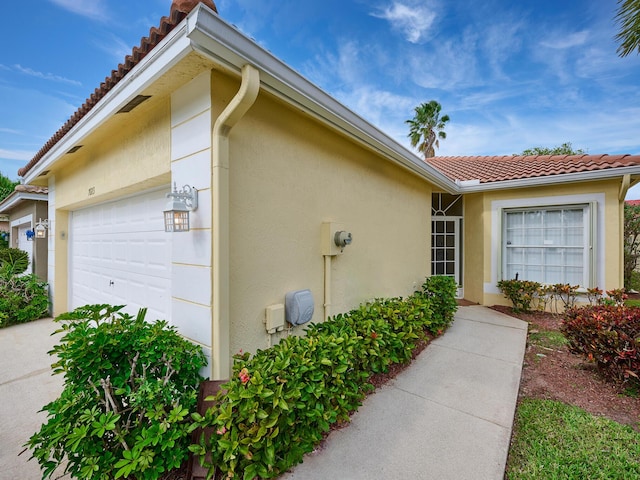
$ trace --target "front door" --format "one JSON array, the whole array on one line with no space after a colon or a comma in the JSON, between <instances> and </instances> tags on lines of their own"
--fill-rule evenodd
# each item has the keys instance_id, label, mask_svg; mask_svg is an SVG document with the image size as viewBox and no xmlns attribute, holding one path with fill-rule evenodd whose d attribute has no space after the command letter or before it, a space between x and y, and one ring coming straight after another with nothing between
<instances>
[{"instance_id":1,"label":"front door","mask_svg":"<svg viewBox=\"0 0 640 480\"><path fill-rule=\"evenodd\" d=\"M462 269L462 197L445 194L433 194L432 203L432 230L431 247L432 251L431 264L431 274L449 276L454 278L458 287L457 296L463 298Z\"/></svg>"}]
</instances>

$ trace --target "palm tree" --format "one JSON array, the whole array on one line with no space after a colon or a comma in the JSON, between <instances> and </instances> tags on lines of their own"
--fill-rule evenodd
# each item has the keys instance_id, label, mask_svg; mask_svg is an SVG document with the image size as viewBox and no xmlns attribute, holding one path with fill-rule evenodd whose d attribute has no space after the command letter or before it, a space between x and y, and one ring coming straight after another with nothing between
<instances>
[{"instance_id":1,"label":"palm tree","mask_svg":"<svg viewBox=\"0 0 640 480\"><path fill-rule=\"evenodd\" d=\"M446 133L443 131L446 124L450 119L448 115L444 115L440 118L441 106L436 100L432 100L421 104L415 108L415 115L413 119L405 121L410 127L409 138L413 147L417 147L418 151L424 155L425 159L435 156L435 152L434 147L439 148L439 139L446 139Z\"/></svg>"},{"instance_id":2,"label":"palm tree","mask_svg":"<svg viewBox=\"0 0 640 480\"><path fill-rule=\"evenodd\" d=\"M618 0L619 7L615 19L620 24L621 30L615 37L620 43L617 52L620 57L625 57L636 49L640 55L640 0Z\"/></svg>"}]
</instances>

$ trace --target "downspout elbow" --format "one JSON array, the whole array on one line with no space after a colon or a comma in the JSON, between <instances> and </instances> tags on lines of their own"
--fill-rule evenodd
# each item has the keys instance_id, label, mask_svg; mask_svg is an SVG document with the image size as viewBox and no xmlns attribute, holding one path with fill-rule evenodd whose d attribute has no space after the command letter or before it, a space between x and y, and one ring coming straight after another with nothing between
<instances>
[{"instance_id":1,"label":"downspout elbow","mask_svg":"<svg viewBox=\"0 0 640 480\"><path fill-rule=\"evenodd\" d=\"M242 68L242 82L239 90L231 101L216 120L213 129L213 133L214 137L222 136L227 137L234 126L246 113L256 100L259 91L260 83L260 78L259 71L249 64L245 64Z\"/></svg>"}]
</instances>

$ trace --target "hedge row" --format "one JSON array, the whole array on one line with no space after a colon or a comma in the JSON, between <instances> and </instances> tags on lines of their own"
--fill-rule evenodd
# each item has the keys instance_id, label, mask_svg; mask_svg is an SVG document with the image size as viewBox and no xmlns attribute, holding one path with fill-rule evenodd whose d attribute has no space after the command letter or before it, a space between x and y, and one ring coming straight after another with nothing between
<instances>
[{"instance_id":1,"label":"hedge row","mask_svg":"<svg viewBox=\"0 0 640 480\"><path fill-rule=\"evenodd\" d=\"M23 323L38 319L48 315L49 311L48 286L34 274L22 275L27 269L29 262L29 258L27 252L14 248L0 248L0 328L16 324Z\"/></svg>"},{"instance_id":2,"label":"hedge row","mask_svg":"<svg viewBox=\"0 0 640 480\"><path fill-rule=\"evenodd\" d=\"M372 374L386 371L391 363L408 363L419 341L429 334L438 335L450 324L457 306L455 299L456 287L454 280L446 277L430 277L425 283L422 290L407 298L380 299L367 303L348 313L311 326L304 337L290 336L268 350L259 350L253 357L247 353L235 356L233 376L215 398L215 406L202 415L194 414L195 425L212 434L201 434L199 443L189 447L212 476L216 470L224 471L228 477L249 479L275 477L301 461L304 454L310 452L336 422L348 422L350 414L358 408L367 392L374 388L368 380Z\"/></svg>"},{"instance_id":3,"label":"hedge row","mask_svg":"<svg viewBox=\"0 0 640 480\"><path fill-rule=\"evenodd\" d=\"M569 309L565 314L560 329L569 341L569 347L571 351L594 361L605 376L612 380L633 383L640 386L640 308L635 307L600 305Z\"/></svg>"}]
</instances>

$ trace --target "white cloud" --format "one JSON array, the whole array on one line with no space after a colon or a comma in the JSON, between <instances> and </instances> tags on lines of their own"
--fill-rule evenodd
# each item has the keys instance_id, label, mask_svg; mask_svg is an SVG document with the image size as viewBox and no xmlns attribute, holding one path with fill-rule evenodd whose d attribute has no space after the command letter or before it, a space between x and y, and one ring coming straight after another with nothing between
<instances>
[{"instance_id":1,"label":"white cloud","mask_svg":"<svg viewBox=\"0 0 640 480\"><path fill-rule=\"evenodd\" d=\"M62 8L78 15L102 22L107 21L109 18L108 10L104 0L48 0L52 3Z\"/></svg>"},{"instance_id":2,"label":"white cloud","mask_svg":"<svg viewBox=\"0 0 640 480\"><path fill-rule=\"evenodd\" d=\"M405 4L395 0L392 5L377 13L370 14L375 17L385 19L391 24L392 28L401 32L410 43L419 43L425 40L433 24L437 14L428 6L417 4Z\"/></svg>"},{"instance_id":3,"label":"white cloud","mask_svg":"<svg viewBox=\"0 0 640 480\"><path fill-rule=\"evenodd\" d=\"M523 21L514 19L508 19L500 23L485 25L483 30L479 34L481 40L480 45L488 63L492 68L494 75L500 77L509 77L503 65L509 58L519 53L523 42L522 31L525 27Z\"/></svg>"},{"instance_id":4,"label":"white cloud","mask_svg":"<svg viewBox=\"0 0 640 480\"><path fill-rule=\"evenodd\" d=\"M107 54L117 62L122 63L127 55L130 55L134 46L115 35L112 34L107 36L102 36L93 40L93 44Z\"/></svg>"},{"instance_id":5,"label":"white cloud","mask_svg":"<svg viewBox=\"0 0 640 480\"><path fill-rule=\"evenodd\" d=\"M28 67L24 67L18 64L12 66L14 70L27 75L42 79L57 82L64 83L76 86L82 86L81 82L57 75L50 73L45 73L34 70Z\"/></svg>"},{"instance_id":6,"label":"white cloud","mask_svg":"<svg viewBox=\"0 0 640 480\"><path fill-rule=\"evenodd\" d=\"M596 112L591 106L582 104L580 108L550 117L542 113L533 113L524 108L520 109L512 108L505 113L497 111L483 117L475 116L455 116L459 119L447 125L447 140L441 143L437 155L509 155L536 146L552 147L570 141L575 149L581 148L592 154L610 153L621 153L640 154L637 148L637 133L640 129L640 108L630 108L617 112L606 111Z\"/></svg>"},{"instance_id":7,"label":"white cloud","mask_svg":"<svg viewBox=\"0 0 640 480\"><path fill-rule=\"evenodd\" d=\"M24 133L20 131L15 129L8 128L4 128L0 127L0 133L6 133L14 135L19 135Z\"/></svg>"},{"instance_id":8,"label":"white cloud","mask_svg":"<svg viewBox=\"0 0 640 480\"><path fill-rule=\"evenodd\" d=\"M540 45L549 48L561 50L584 45L587 41L589 37L589 32L587 29L582 31L569 34L557 34L541 42Z\"/></svg>"},{"instance_id":9,"label":"white cloud","mask_svg":"<svg viewBox=\"0 0 640 480\"><path fill-rule=\"evenodd\" d=\"M0 149L0 158L12 160L18 160L23 161L30 160L33 156L33 151L15 150Z\"/></svg>"},{"instance_id":10,"label":"white cloud","mask_svg":"<svg viewBox=\"0 0 640 480\"><path fill-rule=\"evenodd\" d=\"M414 99L383 90L379 90L369 85L361 85L349 91L344 91L336 94L340 101L346 105L359 115L388 133L389 129L383 128L383 124L392 125L403 124L403 120L397 121L404 116L415 104Z\"/></svg>"},{"instance_id":11,"label":"white cloud","mask_svg":"<svg viewBox=\"0 0 640 480\"><path fill-rule=\"evenodd\" d=\"M459 89L460 87L483 84L484 80L480 78L477 72L478 61L477 48L477 34L471 31L466 31L461 39L453 39L442 42L432 42L429 49L423 49L414 52L404 60L411 70L407 74L415 84L421 87L431 89L440 89L448 91Z\"/></svg>"}]
</instances>

